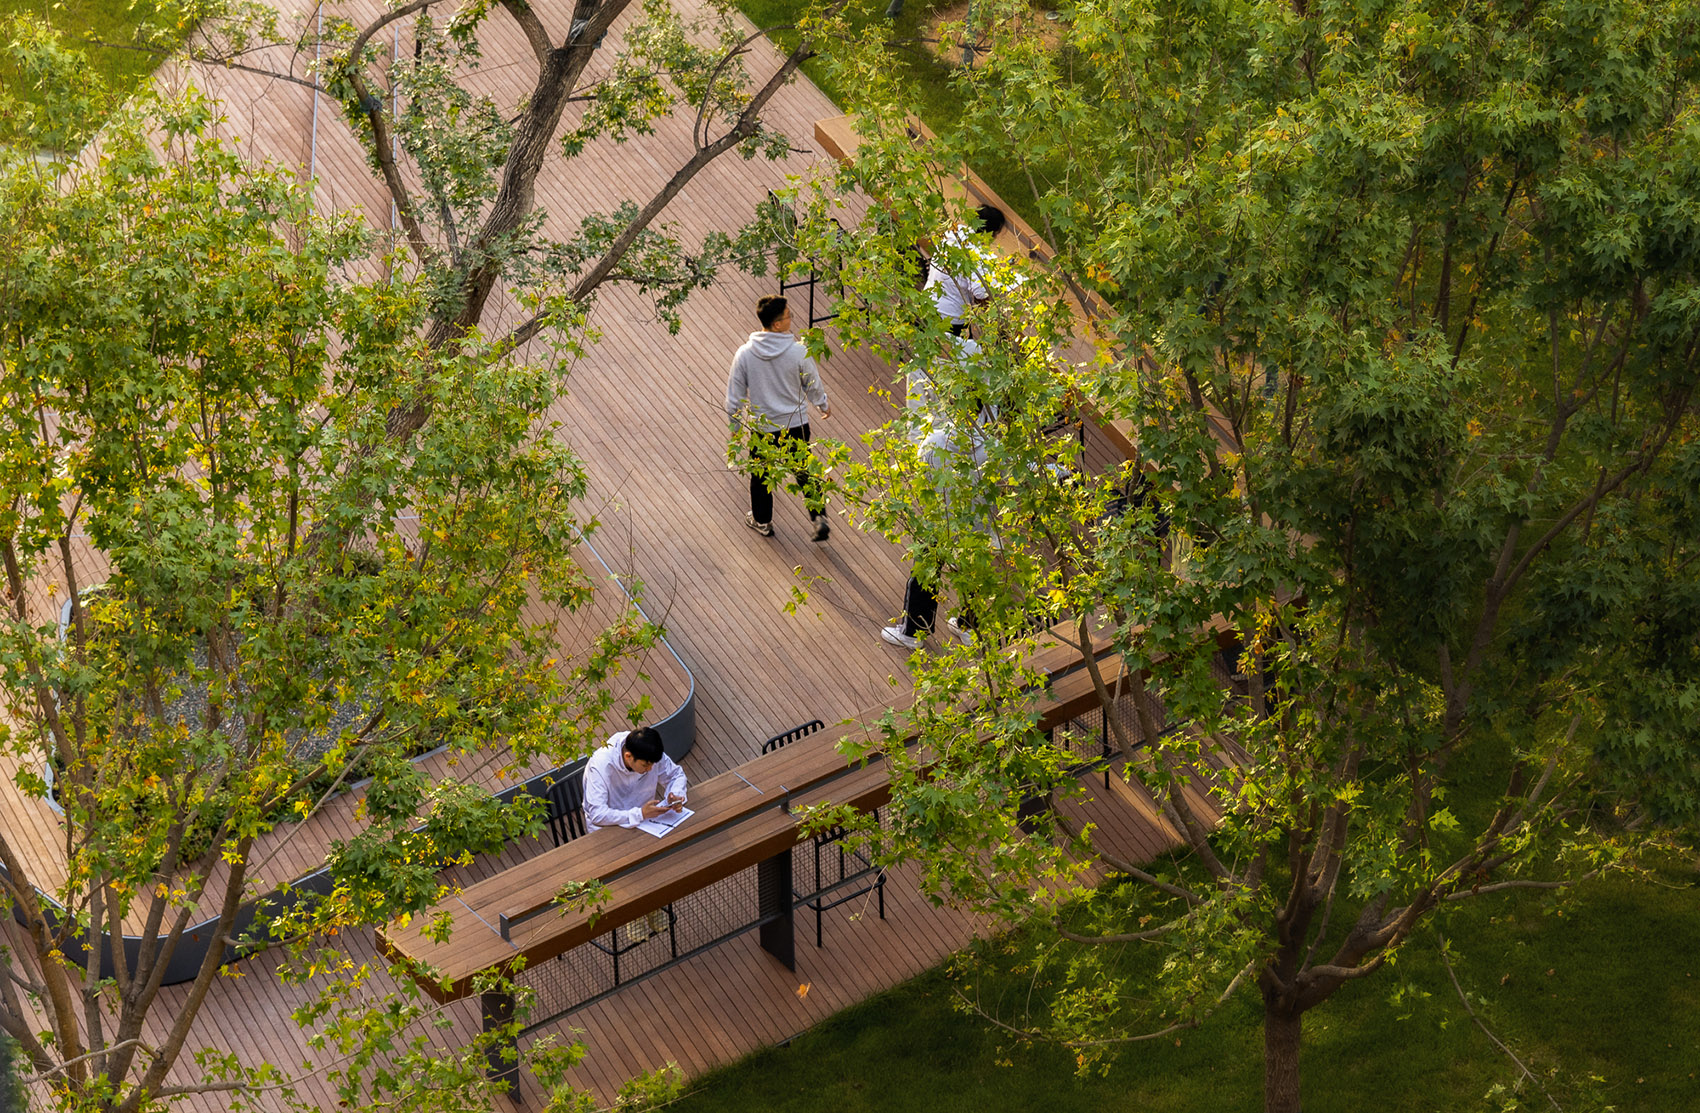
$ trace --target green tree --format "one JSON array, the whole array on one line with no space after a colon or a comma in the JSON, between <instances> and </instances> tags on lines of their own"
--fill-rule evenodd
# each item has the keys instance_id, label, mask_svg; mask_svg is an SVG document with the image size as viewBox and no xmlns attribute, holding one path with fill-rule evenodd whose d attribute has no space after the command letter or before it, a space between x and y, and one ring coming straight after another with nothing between
<instances>
[{"instance_id":1,"label":"green tree","mask_svg":"<svg viewBox=\"0 0 1700 1113\"><path fill-rule=\"evenodd\" d=\"M194 902L219 907L227 936L254 844L291 811L305 819L337 787L367 775L366 832L331 855L336 899L305 904L266 930L297 949L294 970L336 978L302 1015L334 1050L344 1099L358 1105L397 1085L445 1104L477 1098L477 1048L441 1057L417 1031L430 1012L416 1000L371 1008L374 973L311 945L332 930L414 912L435 899L439 866L525 826L465 786L424 784L405 755L439 742L471 752L498 738L515 760L571 753L607 708L598 681L654 633L634 621L609 633L567 674L552 666L550 631L523 623L517 607L533 596L570 607L588 590L569 560L583 473L538 423L588 336L595 295L609 281L636 284L675 325L680 305L727 261L764 265L764 221L683 245L660 217L682 188L721 154L782 156L786 138L761 126L761 112L810 51L806 40L757 86L741 69L752 36L715 8L706 27L689 27L664 3L644 5L606 75L586 70L629 0L572 5L559 21L525 3L397 6L359 23L334 10L294 30L263 4L194 1L161 7L144 38L166 53L194 25L193 57L243 70L292 55L322 59L312 73L286 75L334 98L393 200L404 241L387 245L340 222L315 223L305 200L202 138L214 109L199 103L121 113L102 129L98 156L50 165L6 163L5 351L8 633L4 667L13 747L45 771L68 818L72 879L54 892L71 917L54 923L24 859L4 857L35 955L14 955L23 995L0 989L0 1020L65 1105L134 1110L210 1088L241 1094L283 1083L274 1068L203 1048L198 1083L166 1086L218 964L209 956L161 1049L136 1042ZM534 186L552 148L571 159L593 142L625 142L677 110L697 123L670 179L649 198L606 197L560 238L545 235ZM113 107L53 36L21 21L11 39L14 66L39 93L26 102L0 94L0 117L33 150L71 151ZM536 80L510 105L468 91L489 20L514 20L532 50ZM126 919L172 936L109 979L64 958L76 928ZM26 590L55 581L72 601L66 630L31 624ZM87 537L112 572L99 594L79 582L73 538ZM493 337L481 329L499 293L518 301L523 319ZM340 277L384 253L397 281L373 286ZM389 57L391 24L408 31L412 56Z\"/></svg>"},{"instance_id":2,"label":"green tree","mask_svg":"<svg viewBox=\"0 0 1700 1113\"><path fill-rule=\"evenodd\" d=\"M163 6L153 34L164 52L175 49L177 26L202 28L187 53L199 62L267 73L309 56L319 58L311 74L279 73L334 98L393 204L405 243L404 269L418 275L428 298L426 348L433 358L454 359L461 345L484 325L494 294L506 290L520 303L523 319L488 341L493 355L519 348L548 330L580 330L603 285L628 283L653 299L660 316L676 329L680 304L730 262L758 271L766 266L772 231L771 212L752 204L747 227L710 232L696 245L682 243L662 212L701 171L728 152L778 159L791 151L787 136L763 124L763 110L814 50L810 31L758 85L745 73L743 59L768 31L747 32L724 3L710 3L701 22L687 23L663 0L579 0L556 14L519 0L455 6L439 0L415 0L366 17L327 4L296 29L283 25L274 9L244 0L183 0ZM592 197L592 211L559 238L544 231L535 188L552 150L569 161L597 141L619 143L655 133L658 121L674 115L693 121L691 144L671 153L675 166L665 183L648 198ZM494 20L517 26L532 52L530 86L509 104L472 91L485 53L480 40ZM403 441L429 420L433 403L424 395L395 410L386 434ZM619 50L603 73L589 70L613 24L630 13ZM412 48L393 58L387 37L402 30Z\"/></svg>"},{"instance_id":3,"label":"green tree","mask_svg":"<svg viewBox=\"0 0 1700 1113\"><path fill-rule=\"evenodd\" d=\"M611 703L602 679L654 633L634 615L563 663L552 620L530 617L529 605L572 610L591 588L572 560L584 470L540 415L561 389L570 347L529 363L498 355L470 336L448 358L424 359L432 296L421 280L358 281L372 234L354 220L320 220L290 178L247 166L206 133L215 109L201 100L156 104L144 99L107 121L98 146L73 163L7 159L0 170L0 534L5 594L0 663L6 751L19 760L19 787L63 809L64 871L0 831L5 915L20 918L27 942L0 950L0 1025L58 1108L133 1112L216 1091L236 1101L291 1085L284 1068L193 1045L190 1035L229 944L243 954L280 946L296 976L323 989L299 1018L320 1025L329 1069L345 1102L464 1108L489 1100L478 1045L450 1053L430 1045L431 1010L405 976L390 996L385 974L318 946L327 934L420 911L440 896L439 869L537 826L533 810L501 806L477 781L481 771L581 753ZM365 778L360 833L329 850L330 892L236 931L239 905L257 894L257 869L344 788ZM187 992L162 1009L165 974L189 947L184 930L212 915L217 923ZM408 758L440 745L458 757L463 778L434 783ZM401 442L385 436L390 416L425 399L437 417ZM77 938L104 931L141 936L140 952L86 948Z\"/></svg>"},{"instance_id":4,"label":"green tree","mask_svg":"<svg viewBox=\"0 0 1700 1113\"><path fill-rule=\"evenodd\" d=\"M1299 1110L1301 1019L1346 984L1376 974L1451 903L1514 887L1559 887L1624 859L1641 832L1696 816L1700 657L1697 213L1697 25L1689 5L1540 1L1511 8L1414 0L1381 5L1113 0L1065 9L1059 50L1023 29L1024 4L994 10L992 50L954 78L963 119L923 153L915 147L879 36L850 27L830 55L840 87L863 89L860 155L813 204L824 219L839 188L860 187L882 199L872 219L841 238L822 218L804 228L802 252L846 258L840 337L929 370L940 399L932 425L903 420L871 436L868 462L835 461L838 485L871 525L910 545L919 575L958 595L981 620L975 646L913 656L920 747L882 746L894 767L895 855L920 859L936 890L1019 919L1047 910L1079 945L1062 992L1044 1011L1003 1021L1079 1048L1083 1069L1111 1045L1197 1024L1233 992L1257 992L1264 1004L1266 1109ZM1129 773L1186 846L1156 865L1122 860L1058 813L1024 816L1022 800L1070 790L1070 753L1031 729L1032 684L1011 652L1050 636L1111 643L1127 680L1098 690ZM1054 261L993 274L975 359L958 360L908 265L910 245L929 237L958 272L971 258L944 243L940 176L989 152L1023 161ZM1094 469L1061 419L1077 408L1122 425L1139 460ZM1127 944L1165 949L1157 985L1123 985L1113 958ZM1076 326L1064 296L1084 297L1098 340L1090 355L1059 355ZM1086 891L1067 884L1096 863L1131 882ZM919 453L911 443L946 423L945 452Z\"/></svg>"}]
</instances>

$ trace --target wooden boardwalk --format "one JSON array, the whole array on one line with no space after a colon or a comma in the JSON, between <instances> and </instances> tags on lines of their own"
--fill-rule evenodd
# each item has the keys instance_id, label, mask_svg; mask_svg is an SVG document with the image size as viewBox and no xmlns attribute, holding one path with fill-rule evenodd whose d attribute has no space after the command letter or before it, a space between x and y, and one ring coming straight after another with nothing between
<instances>
[{"instance_id":1,"label":"wooden boardwalk","mask_svg":"<svg viewBox=\"0 0 1700 1113\"><path fill-rule=\"evenodd\" d=\"M806 541L804 509L794 496L777 496L776 537L766 541L744 528L748 481L725 467L722 401L729 356L755 327L752 304L775 284L731 271L686 304L681 332L670 336L644 300L625 288L603 292L591 320L603 337L575 367L569 392L549 414L589 470L597 549L615 570L641 580L645 607L696 676L698 738L685 768L699 780L743 762L766 737L811 718L833 721L908 690L904 653L879 641L878 629L898 611L908 566L901 550L835 516L832 540L818 546ZM918 892L913 870L899 870L888 883L885 921L853 902L826 913L824 949L812 947L812 914L799 917L798 969L793 976L745 935L545 1029L561 1039L581 1028L591 1051L574 1076L606 1101L629 1075L673 1061L692 1075L796 1034L842 1008L937 964L985 926L964 911L936 908ZM251 157L273 160L317 176L323 210L360 208L378 229L389 228L388 204L331 103L299 86L236 71L183 67L161 71L165 85L193 83L225 104L226 129ZM698 177L666 212L687 240L741 224L767 192L829 160L812 150L814 121L841 111L804 79L776 97L768 122L791 137L796 152L781 164L726 156ZM580 160L544 168L537 199L558 233L590 211L649 196L688 145L688 121L663 121L654 136L594 147ZM247 1060L293 1065L313 1056L289 1013L305 994L280 982L264 958L242 962L213 988L189 1043L228 1044ZM895 369L865 355L837 353L824 366L835 415L816 432L850 441L891 417ZM1089 778L1090 800L1075 806L1117 852L1144 858L1172 844L1172 836L1126 792ZM512 103L532 57L516 27L499 11L491 18L479 80L499 103ZM350 811L298 835L265 874L273 880L297 870L354 819ZM8 775L0 804L9 826L29 824L37 851L51 858L57 826L50 813L18 798ZM681 680L659 657L630 694L648 693L663 712ZM456 1025L439 1038L463 1041L478 1024L473 1002L448 1007ZM469 881L537 849L518 846L467 871ZM337 1098L320 1075L306 1083L305 1096L327 1109ZM343 941L356 961L375 957L370 935ZM759 46L751 63L758 80L778 59ZM202 1097L184 1104L198 1113L224 1109L223 1100ZM618 24L595 66L606 67L619 40ZM808 602L788 614L793 585L808 589ZM311 8L279 0L288 15L304 20ZM1106 461L1113 450L1093 434L1092 455ZM528 1078L524 1107L536 1109L539 1096ZM698 13L697 0L674 0L687 17ZM162 1017L186 987L167 990ZM494 317L511 322L518 314L506 303ZM606 591L597 610L619 603Z\"/></svg>"}]
</instances>

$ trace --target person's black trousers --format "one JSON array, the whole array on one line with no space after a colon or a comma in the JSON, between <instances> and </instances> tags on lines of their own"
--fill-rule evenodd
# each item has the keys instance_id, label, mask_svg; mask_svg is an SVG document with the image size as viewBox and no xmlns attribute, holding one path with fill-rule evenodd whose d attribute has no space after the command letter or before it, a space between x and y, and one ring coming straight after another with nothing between
<instances>
[{"instance_id":1,"label":"person's black trousers","mask_svg":"<svg viewBox=\"0 0 1700 1113\"><path fill-rule=\"evenodd\" d=\"M768 471L758 458L752 461L752 469L749 477L751 510L756 523L771 524L773 512L773 492L767 481ZM805 467L794 473L812 521L825 511L825 501L818 482ZM810 425L806 423L788 429L772 431L762 434L775 448L782 448L787 440L800 440L806 445L810 440ZM753 442L757 447L757 456L766 454L759 451L759 442Z\"/></svg>"},{"instance_id":2,"label":"person's black trousers","mask_svg":"<svg viewBox=\"0 0 1700 1113\"><path fill-rule=\"evenodd\" d=\"M938 602L937 596L912 574L909 578L905 590L902 632L905 636L916 637L918 631L933 632L935 628ZM957 622L965 631L976 628L973 613L965 608L958 616Z\"/></svg>"},{"instance_id":3,"label":"person's black trousers","mask_svg":"<svg viewBox=\"0 0 1700 1113\"><path fill-rule=\"evenodd\" d=\"M937 607L937 597L912 574L908 580L905 592L902 634L914 638L919 631L932 632L935 626Z\"/></svg>"}]
</instances>

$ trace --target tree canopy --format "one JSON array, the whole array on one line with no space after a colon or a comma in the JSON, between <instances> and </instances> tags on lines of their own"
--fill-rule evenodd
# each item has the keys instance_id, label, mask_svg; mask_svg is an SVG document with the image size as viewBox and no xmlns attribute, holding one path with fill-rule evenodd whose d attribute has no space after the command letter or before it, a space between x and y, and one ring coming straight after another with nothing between
<instances>
[{"instance_id":1,"label":"tree canopy","mask_svg":"<svg viewBox=\"0 0 1700 1113\"><path fill-rule=\"evenodd\" d=\"M1347 983L1374 974L1448 904L1513 886L1553 887L1620 862L1642 832L1696 816L1694 703L1700 692L1696 567L1700 321L1696 282L1696 22L1685 5L1542 2L1512 8L1420 1L1375 5L1131 0L1066 8L1058 46L1031 32L1023 5L975 5L987 48L952 78L963 115L922 151L908 131L903 89L877 37L847 33L830 54L867 142L814 205L829 216L834 189L863 188L883 202L875 218L843 236L817 218L805 249L846 256L840 336L928 368L941 399L934 417L979 442L942 468L919 459L912 420L875 434L871 465L839 464L842 491L980 619L976 646L914 657L924 770L896 745L896 856L921 858L939 891L1020 918L1050 908L1081 947L1073 990L1043 1015L1011 1022L1071 1042L1089 1060L1114 1043L1201 1022L1229 993L1259 992L1266 1012L1266 1108L1298 1109L1301 1017ZM1033 731L1015 654L1042 629L1109 639L1131 682L1099 691L1126 772L1186 846L1154 866L1120 859L1062 817L1035 820L1022 801L1070 788L1071 754ZM983 157L1015 158L1033 186L1021 203L1057 254L1016 284L1011 263L972 320L982 351L955 359L928 295L912 290L909 248L949 227L940 178ZM1093 468L1062 419L1073 406L1132 434L1138 458ZM1108 954L1130 942L1165 948L1160 985L1121 985ZM1088 891L1055 884L1096 864L1135 882ZM1070 332L1097 337L1091 359L1058 355Z\"/></svg>"},{"instance_id":2,"label":"tree canopy","mask_svg":"<svg viewBox=\"0 0 1700 1113\"><path fill-rule=\"evenodd\" d=\"M789 145L761 114L810 51L807 40L755 80L742 68L754 36L712 3L698 26L663 3L585 2L547 13L523 3L326 8L299 22L262 4L198 0L159 6L142 42L168 54L196 27L184 50L197 63L265 73L330 97L395 207L396 243L344 219L323 219L283 174L244 163L210 136L230 133L216 106L196 98L116 110L70 51L25 21L11 41L16 71L49 92L26 103L0 95L8 129L43 158L4 162L4 448L0 460L8 617L0 667L21 785L64 809L69 876L47 877L11 845L0 850L31 947L9 955L0 1022L63 1106L136 1111L209 1089L241 1099L290 1084L278 1068L188 1043L223 950L210 948L187 1001L162 1020L159 988L191 922L216 914L215 937L247 950L286 943L295 976L335 975L298 1019L314 1026L343 1101L484 1102L481 1042L449 1054L431 1044L429 1006L410 996L380 1001L384 974L315 945L345 927L413 914L438 896L441 866L529 827L527 809L501 810L470 779L476 763L571 757L610 708L602 680L656 632L632 617L565 662L548 623L521 611L527 603L571 610L589 589L571 559L585 479L578 462L542 418L594 330L589 313L606 283L636 285L667 320L726 263L765 266L764 216L683 243L661 214L695 176L722 155L781 157ZM233 938L259 847L363 778L362 833L331 848L329 898L300 902ZM652 133L670 113L696 122L658 189L632 198L609 180L574 225L546 232L536 181L555 161ZM531 79L520 95L500 104L479 83L487 36L518 29ZM103 973L97 946L84 963L73 941L101 928L161 939ZM429 783L409 758L437 745L466 756L467 783ZM537 1057L552 1085L574 1053Z\"/></svg>"},{"instance_id":3,"label":"tree canopy","mask_svg":"<svg viewBox=\"0 0 1700 1113\"><path fill-rule=\"evenodd\" d=\"M333 1036L327 1058L345 1101L404 1100L461 1107L489 1098L479 1044L450 1053L433 1045L428 1008L407 995L371 1006L386 971L314 951L327 934L420 911L440 896L442 867L536 827L534 809L500 804L488 791L498 772L583 753L611 705L603 679L655 632L633 614L590 644L561 648L553 617L581 606L592 588L571 557L582 532L583 467L540 416L563 388L571 346L522 361L469 335L439 358L427 358L433 291L425 276L367 280L372 230L349 218L320 218L291 176L245 164L207 131L217 107L197 98L160 103L145 97L107 120L96 146L75 161L8 158L0 168L0 431L0 546L6 591L0 650L5 747L26 795L50 799L62 814L63 864L41 858L14 831L0 832L5 911L22 921L28 945L0 950L0 1026L16 1043L32 1077L64 1108L142 1110L208 1090L243 1097L290 1086L286 1065L251 1062L190 1034L224 959L282 945L323 996L301 1014ZM241 923L242 905L281 879L265 865L342 791L360 781L359 833L327 847L328 891ZM411 758L440 747L461 761L458 778L433 782ZM394 414L425 404L435 416L402 439L390 435ZM190 953L188 995L161 993ZM139 950L100 945L100 933L141 937ZM207 940L191 951L187 930L205 920Z\"/></svg>"}]
</instances>

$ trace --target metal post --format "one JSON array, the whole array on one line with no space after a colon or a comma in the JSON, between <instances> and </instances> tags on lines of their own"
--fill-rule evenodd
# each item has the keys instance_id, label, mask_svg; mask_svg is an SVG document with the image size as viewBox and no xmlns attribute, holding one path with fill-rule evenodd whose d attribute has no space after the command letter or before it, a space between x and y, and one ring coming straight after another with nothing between
<instances>
[{"instance_id":1,"label":"metal post","mask_svg":"<svg viewBox=\"0 0 1700 1113\"><path fill-rule=\"evenodd\" d=\"M1114 705L1113 699L1111 705L1101 708L1101 755L1104 762L1104 787L1106 791L1110 789L1110 764L1112 757L1111 731L1109 721Z\"/></svg>"},{"instance_id":2,"label":"metal post","mask_svg":"<svg viewBox=\"0 0 1700 1113\"><path fill-rule=\"evenodd\" d=\"M1032 835L1039 829L1038 817L1050 810L1051 804L1050 793L1028 795L1018 805L1017 817L1018 825L1025 834Z\"/></svg>"},{"instance_id":3,"label":"metal post","mask_svg":"<svg viewBox=\"0 0 1700 1113\"><path fill-rule=\"evenodd\" d=\"M758 864L758 914L763 921L759 929L760 946L780 961L790 970L795 970L794 945L794 917L792 875L792 851L788 849Z\"/></svg>"},{"instance_id":4,"label":"metal post","mask_svg":"<svg viewBox=\"0 0 1700 1113\"><path fill-rule=\"evenodd\" d=\"M492 1043L487 1049L487 1077L496 1082L506 1083L508 1095L517 1099L518 1095L519 1071L517 1053L517 1044L510 1035ZM489 1033L512 1023L516 1004L511 993L486 992L480 996L483 1032Z\"/></svg>"},{"instance_id":5,"label":"metal post","mask_svg":"<svg viewBox=\"0 0 1700 1113\"><path fill-rule=\"evenodd\" d=\"M813 904L816 922L816 949L823 947L823 922L825 902L822 892L825 887L823 882L821 857L822 853L822 839L818 835L814 840L814 882L815 898ZM842 850L840 846L840 880L843 880Z\"/></svg>"}]
</instances>

